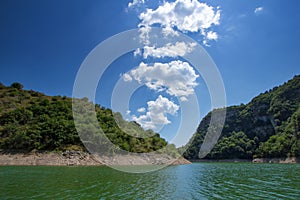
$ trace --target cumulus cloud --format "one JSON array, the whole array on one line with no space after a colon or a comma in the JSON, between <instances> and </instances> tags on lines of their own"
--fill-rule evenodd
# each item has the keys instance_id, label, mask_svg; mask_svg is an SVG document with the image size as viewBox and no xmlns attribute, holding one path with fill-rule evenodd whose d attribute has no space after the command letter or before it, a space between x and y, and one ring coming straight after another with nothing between
<instances>
[{"instance_id":1,"label":"cumulus cloud","mask_svg":"<svg viewBox=\"0 0 300 200\"><path fill-rule=\"evenodd\" d=\"M145 84L148 88L160 92L165 91L169 94L178 97L182 100L187 100L187 96L194 93L194 88L198 85L196 81L198 77L193 68L189 64L189 63L178 60L167 63L162 63L146 64L141 62L138 67L134 69L123 75L123 81L131 81L130 78L137 81L141 84Z\"/></svg>"},{"instance_id":2,"label":"cumulus cloud","mask_svg":"<svg viewBox=\"0 0 300 200\"><path fill-rule=\"evenodd\" d=\"M202 3L196 0L177 0L174 2L165 2L156 9L148 9L144 12L139 15L141 21L138 27L149 27L153 25L158 24L165 28L166 32L172 33L171 30L176 29L183 32L200 32L205 38L206 36L207 29L211 28L214 25L219 25L220 16L220 12L219 8L214 8L210 6L205 3ZM148 30L144 29L142 37L147 35ZM215 32L214 35L218 35ZM208 41L211 38L207 38Z\"/></svg>"},{"instance_id":3,"label":"cumulus cloud","mask_svg":"<svg viewBox=\"0 0 300 200\"><path fill-rule=\"evenodd\" d=\"M262 7L257 7L256 9L255 7L254 13L258 13L263 11L265 9Z\"/></svg>"},{"instance_id":4,"label":"cumulus cloud","mask_svg":"<svg viewBox=\"0 0 300 200\"><path fill-rule=\"evenodd\" d=\"M149 101L147 102L147 106L148 106L146 114L137 117L134 114L131 119L139 123L145 129L151 129L156 130L158 127L171 123L167 118L167 114L175 115L179 109L179 106L173 102L166 98L159 95L159 97L154 101Z\"/></svg>"},{"instance_id":5,"label":"cumulus cloud","mask_svg":"<svg viewBox=\"0 0 300 200\"><path fill-rule=\"evenodd\" d=\"M196 45L196 43L189 43L181 42L177 42L174 44L169 43L162 47L156 48L158 47L152 46L145 46L144 49L143 56L145 59L149 56L157 58L170 57L174 57L183 56L192 51Z\"/></svg>"},{"instance_id":6,"label":"cumulus cloud","mask_svg":"<svg viewBox=\"0 0 300 200\"><path fill-rule=\"evenodd\" d=\"M133 0L133 1L128 3L128 8L130 8L140 4L144 4L145 2L145 0Z\"/></svg>"}]
</instances>

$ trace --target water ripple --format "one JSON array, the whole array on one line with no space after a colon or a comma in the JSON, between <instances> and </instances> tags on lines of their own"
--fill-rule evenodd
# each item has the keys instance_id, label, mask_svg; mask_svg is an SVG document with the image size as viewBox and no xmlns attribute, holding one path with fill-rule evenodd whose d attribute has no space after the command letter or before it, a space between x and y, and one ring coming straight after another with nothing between
<instances>
[{"instance_id":1,"label":"water ripple","mask_svg":"<svg viewBox=\"0 0 300 200\"><path fill-rule=\"evenodd\" d=\"M132 174L120 172L104 167L0 167L0 199L104 199L102 200L111 199L175 199L185 200L196 199L243 199L247 200L252 199L300 199L300 165L249 164L223 163L196 163L191 165L187 165L171 166L156 172L141 174Z\"/></svg>"}]
</instances>

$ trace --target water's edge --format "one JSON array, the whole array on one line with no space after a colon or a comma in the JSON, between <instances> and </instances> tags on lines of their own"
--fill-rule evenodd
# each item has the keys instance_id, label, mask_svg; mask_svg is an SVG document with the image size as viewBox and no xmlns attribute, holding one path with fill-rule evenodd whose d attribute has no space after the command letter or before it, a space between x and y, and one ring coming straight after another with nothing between
<instances>
[{"instance_id":1,"label":"water's edge","mask_svg":"<svg viewBox=\"0 0 300 200\"><path fill-rule=\"evenodd\" d=\"M80 151L53 152L32 152L28 153L24 152L2 151L0 153L0 166L100 166L105 164L103 163L109 163L110 158L108 156L104 156L100 158L99 156ZM117 165L138 165L153 164L155 165L160 164L161 160L159 160L154 157L145 157L144 160L137 156L125 156L113 158L117 160ZM169 163L172 165L191 164L191 162L181 157L176 159L171 157L166 157L163 163Z\"/></svg>"},{"instance_id":2,"label":"water's edge","mask_svg":"<svg viewBox=\"0 0 300 200\"><path fill-rule=\"evenodd\" d=\"M300 158L292 157L288 158L264 158L246 159L218 159L220 160L212 159L201 159L189 160L192 162L221 162L238 163L244 163L242 162L249 163L268 163L285 164L293 164L300 163Z\"/></svg>"},{"instance_id":3,"label":"water's edge","mask_svg":"<svg viewBox=\"0 0 300 200\"><path fill-rule=\"evenodd\" d=\"M86 152L77 151L55 152L35 152L27 153L0 151L0 166L100 166L104 165L101 161L105 160L102 158L100 159L95 155L90 154ZM215 160L207 159L187 160L181 157L172 161L170 157L172 165L190 164L194 162L223 162L240 163L244 162L249 163L268 163L291 164L300 163L300 158L290 157L292 158L267 158L245 159L227 159ZM142 161L144 160L139 160L139 158L129 157L131 158L119 158L118 163L120 165L142 165L146 163ZM151 164L159 164L155 158Z\"/></svg>"}]
</instances>

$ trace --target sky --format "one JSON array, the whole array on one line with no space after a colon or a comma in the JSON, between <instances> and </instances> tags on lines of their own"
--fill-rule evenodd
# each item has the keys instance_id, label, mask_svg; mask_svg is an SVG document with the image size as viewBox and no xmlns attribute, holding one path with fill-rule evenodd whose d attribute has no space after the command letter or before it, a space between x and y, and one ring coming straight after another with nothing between
<instances>
[{"instance_id":1,"label":"sky","mask_svg":"<svg viewBox=\"0 0 300 200\"><path fill-rule=\"evenodd\" d=\"M92 50L105 40L119 33L132 29L138 29L140 33L139 38L144 47L118 57L106 70L98 85L95 102L105 107L112 107L112 92L119 80L126 84L136 82L141 85L133 93L129 100L127 109L121 112L126 119L138 121L145 129L151 128L161 133L170 142L181 124L182 104L192 102L193 94L197 97L200 111L199 118L194 118L192 108L187 112L191 118L198 120L197 124L212 108L208 88L203 78L193 65L182 58L194 50L196 43L179 41L159 46L146 40L152 27L161 27L165 32L165 37L169 38L179 33L184 34L191 38L205 49L218 68L225 88L227 105L237 105L248 102L257 95L285 82L300 73L300 12L299 14L300 2L296 0L285 1L281 0L223 0L167 0L163 1L143 0L93 0L89 1L57 0L1 0L0 5L0 82L6 85L16 82L22 83L25 88L40 91L48 95L72 96L74 82L80 66ZM197 127L187 119L185 126L189 128L183 137L174 143L178 146L186 143Z\"/></svg>"}]
</instances>

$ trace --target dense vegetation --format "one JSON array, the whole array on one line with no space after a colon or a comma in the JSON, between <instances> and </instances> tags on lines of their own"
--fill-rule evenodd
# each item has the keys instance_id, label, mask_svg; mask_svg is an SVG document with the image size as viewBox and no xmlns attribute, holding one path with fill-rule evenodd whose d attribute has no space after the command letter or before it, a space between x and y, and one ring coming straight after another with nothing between
<instances>
[{"instance_id":1,"label":"dense vegetation","mask_svg":"<svg viewBox=\"0 0 300 200\"><path fill-rule=\"evenodd\" d=\"M56 96L51 97L35 91L29 90L23 90L22 84L18 83L13 83L9 88L0 83L0 149L12 150L11 149L30 151L35 150L46 150L50 151L55 150L85 150L76 130L74 124L72 112L72 98ZM160 137L160 135L150 130L144 131L138 123L125 121L119 113L113 113L110 109L104 108L99 105L94 105L96 111L98 122L103 131L109 139L111 141L122 149L132 152L149 152L157 150L167 145L167 149L174 153L176 150L174 145L168 145L166 141ZM131 131L131 135L129 135L120 129L118 125L121 127L126 127L125 132ZM143 138L130 136L132 135L147 136ZM82 99L83 102L88 100Z\"/></svg>"},{"instance_id":2,"label":"dense vegetation","mask_svg":"<svg viewBox=\"0 0 300 200\"><path fill-rule=\"evenodd\" d=\"M226 118L224 127L220 139L206 158L211 159L228 159L232 158L249 159L257 157L267 157L271 158L278 157L300 157L300 74L280 87L276 87L254 98L247 105L233 106L226 108ZM200 123L197 130L189 144L186 146L187 150L183 155L189 159L197 159L199 150L202 144L208 128L211 116L210 112ZM221 112L220 108L211 112Z\"/></svg>"},{"instance_id":3,"label":"dense vegetation","mask_svg":"<svg viewBox=\"0 0 300 200\"><path fill-rule=\"evenodd\" d=\"M254 98L247 105L233 106L226 108L226 121L220 139L206 158L211 159L227 159L232 158L251 159L257 157L300 157L300 77L299 75L281 86L272 89ZM72 110L72 99L67 97L55 96L47 96L41 93L30 90L23 90L23 85L19 83L14 83L7 87L0 83L0 149L12 150L12 149L29 151L36 150L86 150L80 139L74 125ZM98 120L97 123L109 139L111 141L122 149L132 152L149 152L157 150L167 145L169 151L176 154L175 145L170 145L156 133L150 130L144 131L140 125L135 122L126 122L119 113L114 113L109 109L94 104ZM188 144L184 156L189 159L198 159L198 153L208 129L211 117L211 111L200 123L195 134ZM79 101L90 103L86 98ZM212 112L219 112L223 109L217 109ZM90 127L81 127L88 130ZM83 119L87 121L90 119Z\"/></svg>"}]
</instances>

